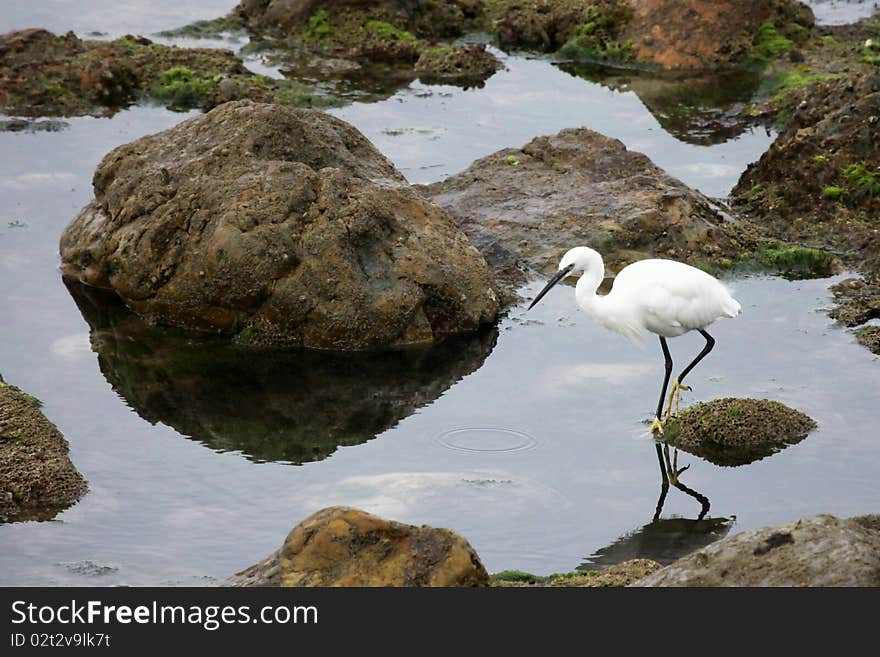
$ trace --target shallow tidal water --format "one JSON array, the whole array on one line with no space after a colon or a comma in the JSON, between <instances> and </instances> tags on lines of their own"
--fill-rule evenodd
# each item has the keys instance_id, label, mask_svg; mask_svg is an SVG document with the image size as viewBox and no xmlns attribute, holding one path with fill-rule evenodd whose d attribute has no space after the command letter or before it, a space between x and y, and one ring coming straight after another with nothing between
<instances>
[{"instance_id":1,"label":"shallow tidal water","mask_svg":"<svg viewBox=\"0 0 880 657\"><path fill-rule=\"evenodd\" d=\"M214 582L276 550L293 525L325 505L348 504L400 521L453 528L471 541L490 571L514 568L543 573L603 565L639 555L665 561L724 534L823 511L844 516L877 511L880 449L876 426L880 377L876 358L826 316L831 280L798 281L756 276L730 281L744 315L715 325L716 349L690 376L686 403L728 396L766 397L790 404L815 418L820 427L801 443L746 467L722 468L683 453L678 462L692 464L681 480L712 502L706 519L696 523L700 503L676 489L670 490L659 523L651 523L661 486L655 451L644 422L655 408L664 365L655 338L638 347L594 325L575 309L572 288L558 288L530 313L516 306L492 330L427 351L381 356L336 356L296 353L251 357L214 343L195 342L144 327L136 319L75 287L69 292L58 272L57 241L65 225L91 198L90 176L103 155L115 146L174 125L188 116L141 105L107 119L75 118L61 132L0 134L0 374L36 397L70 442L72 461L89 480L90 491L78 504L49 521L0 525L0 585L196 585ZM568 74L544 60L511 56L482 90L413 85L377 104L357 103L332 112L361 129L414 183L438 180L503 147L522 145L537 135L582 125L620 139L693 187L723 197L749 162L758 158L774 136L755 130L710 147L687 142L665 131L633 91L616 91ZM107 14L106 3L54 1L3 16L0 31L38 23L59 31L149 32L224 13L230 2L128 3L148 10ZM670 341L676 364L683 366L702 347L699 335ZM54 22L39 23L49 8Z\"/></svg>"}]
</instances>

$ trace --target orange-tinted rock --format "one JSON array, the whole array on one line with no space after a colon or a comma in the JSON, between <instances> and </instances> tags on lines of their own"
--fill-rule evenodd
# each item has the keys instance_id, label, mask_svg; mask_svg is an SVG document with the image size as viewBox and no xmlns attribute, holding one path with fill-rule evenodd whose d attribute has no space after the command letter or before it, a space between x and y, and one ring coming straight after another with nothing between
<instances>
[{"instance_id":1,"label":"orange-tinted rock","mask_svg":"<svg viewBox=\"0 0 880 657\"><path fill-rule=\"evenodd\" d=\"M652 62L665 69L691 69L716 68L743 61L753 50L755 34L762 23L769 20L782 23L792 22L811 27L813 22L812 12L805 6L789 0L774 1L762 0L642 0L633 3L633 17L626 30L626 35L633 39L637 59Z\"/></svg>"},{"instance_id":2,"label":"orange-tinted rock","mask_svg":"<svg viewBox=\"0 0 880 657\"><path fill-rule=\"evenodd\" d=\"M302 586L415 587L488 586L488 575L475 552L465 539L449 530L423 526L419 527L386 520L359 510L347 507L330 507L313 514L294 528L278 551L261 562L235 575L226 584L236 586L274 586L297 587Z\"/></svg>"}]
</instances>

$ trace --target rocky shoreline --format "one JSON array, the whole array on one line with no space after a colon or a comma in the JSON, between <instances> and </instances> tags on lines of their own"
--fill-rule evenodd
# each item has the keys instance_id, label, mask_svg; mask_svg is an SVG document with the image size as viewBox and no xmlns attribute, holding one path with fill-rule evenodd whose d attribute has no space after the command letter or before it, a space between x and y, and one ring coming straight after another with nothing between
<instances>
[{"instance_id":1,"label":"rocky shoreline","mask_svg":"<svg viewBox=\"0 0 880 657\"><path fill-rule=\"evenodd\" d=\"M272 452L256 440L244 452L249 458L303 463L324 458L342 444L360 444L398 421L480 366L495 342L491 328L526 282L551 272L566 246L587 243L604 253L609 278L629 263L648 257L674 258L713 272L764 271L795 277L825 277L848 269L864 275L835 284L833 318L856 331L858 342L880 354L880 192L880 18L834 28L816 28L809 8L789 0L727 2L716 12L705 2L598 0L457 0L451 3L374 0L363 3L244 1L215 28L242 28L285 66L286 80L255 75L230 51L164 46L139 35L97 42L35 29L0 35L0 110L17 117L1 123L9 131L59 130L64 122L36 117L105 116L137 102L157 102L172 109L200 108L206 113L110 151L94 173L94 199L72 220L59 241L62 270L87 321L106 378L143 418L159 416L196 439L209 435L222 449L228 440L221 392L189 383L191 373L221 353L227 366L251 379L259 399L280 375L270 349L307 348L321 355L364 351L341 375L353 399L335 416L321 395L277 403L319 418ZM569 128L501 149L440 182L414 187L358 129L317 109L345 101L334 91L370 78L478 87L503 67L486 43L459 42L478 31L490 34L499 47L553 54L568 65L603 65L603 85L634 89L673 125L710 122L706 140L757 125L774 126L780 135L722 202L691 189L624 144L586 128ZM559 586L880 585L880 522L875 515L843 520L824 515L726 537L664 567L648 559L622 562L597 573L575 572L545 578L518 572L490 576L467 541L450 531L405 525L335 506L302 521L274 554L223 583L236 586ZM50 518L86 493L86 482L69 461L67 441L27 394L0 381L0 522ZM723 399L691 409L668 428L667 443L721 465L742 466L802 440L816 424L807 416L764 400ZM707 89L718 74L748 76L749 92L722 101L723 112L668 116L687 79ZM400 355L405 371L385 385L369 387L355 375L371 354L448 344L455 338L459 354L440 363ZM125 340L156 325L180 330L181 340L143 338L138 353L126 352ZM200 409L215 426L194 426L190 417L168 414L172 398ZM306 362L291 366L285 395L324 370ZM134 373L142 378L146 362L159 371L148 401L129 385ZM368 413L356 401L365 392L384 409L366 426L352 427ZM193 335L214 340L204 359L189 358ZM115 295L113 310L94 288ZM338 88L315 84L322 77L337 79ZM280 413L275 426L286 427L291 416Z\"/></svg>"}]
</instances>

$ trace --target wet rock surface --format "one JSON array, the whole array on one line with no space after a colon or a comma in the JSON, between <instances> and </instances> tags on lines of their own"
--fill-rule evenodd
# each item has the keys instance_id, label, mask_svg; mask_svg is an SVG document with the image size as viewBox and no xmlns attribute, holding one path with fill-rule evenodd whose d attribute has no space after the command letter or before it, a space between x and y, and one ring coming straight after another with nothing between
<instances>
[{"instance_id":1,"label":"wet rock surface","mask_svg":"<svg viewBox=\"0 0 880 657\"><path fill-rule=\"evenodd\" d=\"M24 116L66 116L110 114L140 99L148 98L176 109L200 108L208 109L221 103L243 97L265 102L271 101L300 106L326 106L337 101L294 82L280 81L252 74L231 51L205 48L181 48L153 43L147 38L131 35L112 41L90 41L81 39L71 32L60 37L40 28L0 34L0 109L6 113Z\"/></svg>"},{"instance_id":2,"label":"wet rock surface","mask_svg":"<svg viewBox=\"0 0 880 657\"><path fill-rule=\"evenodd\" d=\"M280 586L284 587L327 586L467 587L488 585L489 578L477 555L465 539L449 530L425 526L417 527L383 519L359 510L347 507L329 507L309 516L292 530L279 550L260 562L226 580L223 584L229 586Z\"/></svg>"},{"instance_id":3,"label":"wet rock surface","mask_svg":"<svg viewBox=\"0 0 880 657\"><path fill-rule=\"evenodd\" d=\"M89 326L91 347L98 357L99 368L113 389L147 422L164 424L212 449L223 452L235 451L256 462L306 463L326 458L340 446L356 445L368 441L437 398L461 378L480 367L495 345L497 333L494 329L450 338L433 347L389 352L345 353L296 349L283 351L242 349L220 339L193 338L176 331L152 327L126 309L114 294L68 281L68 288Z\"/></svg>"},{"instance_id":4,"label":"wet rock surface","mask_svg":"<svg viewBox=\"0 0 880 657\"><path fill-rule=\"evenodd\" d=\"M828 515L817 515L786 524L743 532L717 542L660 570L637 582L633 586L880 586L880 515L841 519Z\"/></svg>"},{"instance_id":5,"label":"wet rock surface","mask_svg":"<svg viewBox=\"0 0 880 657\"><path fill-rule=\"evenodd\" d=\"M239 343L264 346L299 346L329 349L362 349L432 343L447 335L471 331L494 320L499 306L487 264L444 211L421 198L385 158L355 128L318 111L242 101L229 103L170 129L117 148L106 156L94 175L95 198L65 229L60 245L63 273L90 285L114 290L140 315L155 323L234 336Z\"/></svg>"},{"instance_id":6,"label":"wet rock surface","mask_svg":"<svg viewBox=\"0 0 880 657\"><path fill-rule=\"evenodd\" d=\"M620 142L584 128L564 130L555 135L537 138L520 149L505 149L476 161L465 171L423 188L425 195L446 209L481 252L510 291L525 278L523 267L544 274L554 271L561 255L575 244L589 245L601 253L609 270L615 272L633 261L652 256L667 257L698 265L733 258L759 238L751 225L726 218L712 202L655 166L646 156L629 150Z\"/></svg>"},{"instance_id":7,"label":"wet rock surface","mask_svg":"<svg viewBox=\"0 0 880 657\"><path fill-rule=\"evenodd\" d=\"M36 399L13 386L6 384L0 377L0 523L19 520L48 520L78 500L87 490L86 482L70 461L67 442L61 433L43 414Z\"/></svg>"},{"instance_id":8,"label":"wet rock surface","mask_svg":"<svg viewBox=\"0 0 880 657\"><path fill-rule=\"evenodd\" d=\"M804 414L775 401L748 399L725 398L695 405L686 409L668 424L664 433L664 439L668 444L722 466L735 466L744 465L768 456L802 440L816 425L814 421Z\"/></svg>"}]
</instances>

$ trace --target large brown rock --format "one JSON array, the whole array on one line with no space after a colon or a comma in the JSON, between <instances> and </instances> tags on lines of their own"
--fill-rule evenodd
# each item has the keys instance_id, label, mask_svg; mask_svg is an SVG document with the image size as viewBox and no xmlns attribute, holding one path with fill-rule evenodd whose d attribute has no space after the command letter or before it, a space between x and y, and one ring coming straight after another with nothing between
<instances>
[{"instance_id":1,"label":"large brown rock","mask_svg":"<svg viewBox=\"0 0 880 657\"><path fill-rule=\"evenodd\" d=\"M752 228L723 216L709 200L659 169L645 155L627 150L623 143L584 128L564 130L555 135L538 137L520 149L505 149L478 160L463 172L423 188L428 197L445 208L496 269L497 276L511 288L524 279L518 268L522 265L544 274L554 271L561 255L572 246L589 245L601 252L610 271L617 271L630 262L652 256L670 257L696 264L737 255Z\"/></svg>"},{"instance_id":2,"label":"large brown rock","mask_svg":"<svg viewBox=\"0 0 880 657\"><path fill-rule=\"evenodd\" d=\"M828 515L818 515L779 526L767 527L740 533L717 542L675 562L637 582L633 586L880 586L880 515L841 519Z\"/></svg>"},{"instance_id":3,"label":"large brown rock","mask_svg":"<svg viewBox=\"0 0 880 657\"><path fill-rule=\"evenodd\" d=\"M233 586L364 586L368 587L391 586L407 587L422 586L487 586L489 581L488 575L472 547L461 537L450 530L411 526L391 521L348 507L329 507L310 516L293 529L280 549L259 563L235 575L223 584Z\"/></svg>"},{"instance_id":4,"label":"large brown rock","mask_svg":"<svg viewBox=\"0 0 880 657\"><path fill-rule=\"evenodd\" d=\"M472 330L495 319L498 305L486 263L444 211L417 195L390 163L354 127L318 111L242 101L226 104L165 131L115 149L103 159L94 176L95 199L65 229L60 245L63 273L88 284L116 291L132 309L151 321L190 329L233 334L242 343L338 349L363 349L432 342L448 334Z\"/></svg>"},{"instance_id":5,"label":"large brown rock","mask_svg":"<svg viewBox=\"0 0 880 657\"><path fill-rule=\"evenodd\" d=\"M87 489L86 482L70 461L67 442L61 433L41 412L37 401L17 388L6 384L0 379L0 521L35 519L50 519L64 508L74 503Z\"/></svg>"}]
</instances>

